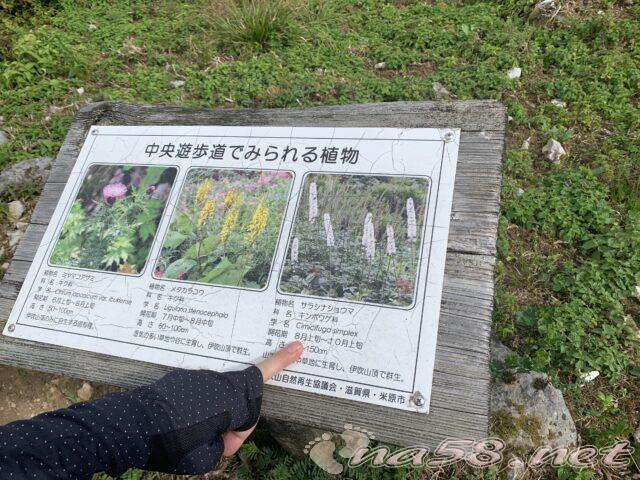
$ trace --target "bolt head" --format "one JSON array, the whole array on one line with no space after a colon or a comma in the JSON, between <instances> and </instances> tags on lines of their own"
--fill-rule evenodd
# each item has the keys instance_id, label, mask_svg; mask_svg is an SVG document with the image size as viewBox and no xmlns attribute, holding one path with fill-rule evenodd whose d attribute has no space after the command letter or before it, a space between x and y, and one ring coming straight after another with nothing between
<instances>
[{"instance_id":1,"label":"bolt head","mask_svg":"<svg viewBox=\"0 0 640 480\"><path fill-rule=\"evenodd\" d=\"M15 330L15 325L11 324L13 325L9 325L8 330L10 332L16 331Z\"/></svg>"},{"instance_id":2,"label":"bolt head","mask_svg":"<svg viewBox=\"0 0 640 480\"><path fill-rule=\"evenodd\" d=\"M423 407L426 403L426 400L424 396L419 391L415 391L412 397L412 398L415 405L419 407Z\"/></svg>"}]
</instances>

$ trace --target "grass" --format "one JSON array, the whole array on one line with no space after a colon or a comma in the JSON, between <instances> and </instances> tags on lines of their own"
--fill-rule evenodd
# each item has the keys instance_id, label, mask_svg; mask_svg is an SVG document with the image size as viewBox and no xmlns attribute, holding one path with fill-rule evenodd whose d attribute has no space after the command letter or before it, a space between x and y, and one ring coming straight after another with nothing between
<instances>
[{"instance_id":1,"label":"grass","mask_svg":"<svg viewBox=\"0 0 640 480\"><path fill-rule=\"evenodd\" d=\"M437 81L459 99L483 98L501 100L510 113L505 162L494 324L498 336L519 354L513 370L543 369L563 391L584 442L604 445L630 434L640 419L639 304L632 296L632 288L640 282L640 114L638 88L640 83L639 4L620 0L558 1L562 9L553 17L535 11L533 0L476 1L346 0L274 1L112 2L30 1L5 0L12 14L0 16L0 110L10 142L0 147L0 167L28 158L56 154L76 110L90 100L122 100L145 103L222 107L287 107L436 98L431 85ZM248 462L242 472L245 477L304 478L308 468L276 451L262 452L262 471ZM540 152L543 145L552 137L562 142L568 153L557 166L550 164ZM598 379L580 388L580 375L593 369L602 372ZM522 68L522 78L509 80L505 72L515 66ZM588 478L584 472L561 471L559 478ZM552 99L567 101L567 109L552 105ZM19 197L20 192L7 193L3 201ZM171 86L173 79L186 82L179 89ZM524 139L530 139L530 150L520 149ZM373 67L380 61L387 65L382 71ZM401 472L387 478L405 478Z\"/></svg>"}]
</instances>

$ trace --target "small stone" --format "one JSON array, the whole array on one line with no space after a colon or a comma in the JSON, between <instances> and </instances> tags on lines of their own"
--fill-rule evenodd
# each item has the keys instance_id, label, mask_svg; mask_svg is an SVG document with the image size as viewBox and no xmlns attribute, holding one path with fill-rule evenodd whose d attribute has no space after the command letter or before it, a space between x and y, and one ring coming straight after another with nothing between
<instances>
[{"instance_id":1,"label":"small stone","mask_svg":"<svg viewBox=\"0 0 640 480\"><path fill-rule=\"evenodd\" d=\"M634 295L636 299L636 300L640 302L640 285L639 285L635 287L635 291Z\"/></svg>"},{"instance_id":2,"label":"small stone","mask_svg":"<svg viewBox=\"0 0 640 480\"><path fill-rule=\"evenodd\" d=\"M14 402L10 401L9 400L8 404L10 408L16 408L16 404Z\"/></svg>"},{"instance_id":3,"label":"small stone","mask_svg":"<svg viewBox=\"0 0 640 480\"><path fill-rule=\"evenodd\" d=\"M507 72L507 75L509 79L515 79L520 78L522 73L522 69L518 67L514 67Z\"/></svg>"},{"instance_id":4,"label":"small stone","mask_svg":"<svg viewBox=\"0 0 640 480\"><path fill-rule=\"evenodd\" d=\"M9 137L7 133L4 131L0 130L0 145L7 143L9 141Z\"/></svg>"},{"instance_id":5,"label":"small stone","mask_svg":"<svg viewBox=\"0 0 640 480\"><path fill-rule=\"evenodd\" d=\"M9 268L10 264L7 262L3 263L0 267L1 269L5 271Z\"/></svg>"},{"instance_id":6,"label":"small stone","mask_svg":"<svg viewBox=\"0 0 640 480\"><path fill-rule=\"evenodd\" d=\"M65 109L63 107L59 107L55 105L50 105L48 108L49 112L53 114L56 114L61 112Z\"/></svg>"},{"instance_id":7,"label":"small stone","mask_svg":"<svg viewBox=\"0 0 640 480\"><path fill-rule=\"evenodd\" d=\"M512 122L513 121L513 117L509 115L508 118L508 122Z\"/></svg>"},{"instance_id":8,"label":"small stone","mask_svg":"<svg viewBox=\"0 0 640 480\"><path fill-rule=\"evenodd\" d=\"M83 95L85 93L85 89L82 87L80 87L76 89L76 91L78 94L79 95Z\"/></svg>"},{"instance_id":9,"label":"small stone","mask_svg":"<svg viewBox=\"0 0 640 480\"><path fill-rule=\"evenodd\" d=\"M9 247L12 248L16 247L24 234L21 230L17 230L10 232L7 234L9 238Z\"/></svg>"},{"instance_id":10,"label":"small stone","mask_svg":"<svg viewBox=\"0 0 640 480\"><path fill-rule=\"evenodd\" d=\"M48 177L53 160L51 157L40 157L22 161L4 169L0 174L0 196L4 193L10 185L20 184L30 180L44 182Z\"/></svg>"},{"instance_id":11,"label":"small stone","mask_svg":"<svg viewBox=\"0 0 640 480\"><path fill-rule=\"evenodd\" d=\"M592 381L596 379L600 374L600 372L595 370L580 375L581 380L583 385Z\"/></svg>"},{"instance_id":12,"label":"small stone","mask_svg":"<svg viewBox=\"0 0 640 480\"><path fill-rule=\"evenodd\" d=\"M566 102L560 99L552 99L550 103L555 106L559 108L566 108L567 104Z\"/></svg>"},{"instance_id":13,"label":"small stone","mask_svg":"<svg viewBox=\"0 0 640 480\"><path fill-rule=\"evenodd\" d=\"M97 25L93 24L94 23L89 23L87 28L88 28L89 31L94 31L98 28Z\"/></svg>"},{"instance_id":14,"label":"small stone","mask_svg":"<svg viewBox=\"0 0 640 480\"><path fill-rule=\"evenodd\" d=\"M181 80L174 80L170 82L170 83L173 88L179 88L185 85L185 81Z\"/></svg>"},{"instance_id":15,"label":"small stone","mask_svg":"<svg viewBox=\"0 0 640 480\"><path fill-rule=\"evenodd\" d=\"M15 223L15 225L18 230L25 232L29 224L28 222L24 222L20 221Z\"/></svg>"},{"instance_id":16,"label":"small stone","mask_svg":"<svg viewBox=\"0 0 640 480\"><path fill-rule=\"evenodd\" d=\"M528 137L528 138L524 140L521 146L521 150L529 150L530 146L530 143L531 137Z\"/></svg>"},{"instance_id":17,"label":"small stone","mask_svg":"<svg viewBox=\"0 0 640 480\"><path fill-rule=\"evenodd\" d=\"M20 200L16 200L9 203L8 204L9 215L12 222L18 221L22 216L24 214L25 208L24 204Z\"/></svg>"},{"instance_id":18,"label":"small stone","mask_svg":"<svg viewBox=\"0 0 640 480\"><path fill-rule=\"evenodd\" d=\"M79 400L83 401L87 401L91 399L93 394L93 387L87 382L83 382L82 387L77 390L76 394Z\"/></svg>"},{"instance_id":19,"label":"small stone","mask_svg":"<svg viewBox=\"0 0 640 480\"><path fill-rule=\"evenodd\" d=\"M516 196L519 197L523 196L525 192L525 190L519 187L516 191Z\"/></svg>"},{"instance_id":20,"label":"small stone","mask_svg":"<svg viewBox=\"0 0 640 480\"><path fill-rule=\"evenodd\" d=\"M442 84L438 82L434 82L432 88L435 95L436 99L441 100L447 99L451 97L450 93Z\"/></svg>"},{"instance_id":21,"label":"small stone","mask_svg":"<svg viewBox=\"0 0 640 480\"><path fill-rule=\"evenodd\" d=\"M376 64L375 64L374 68L377 70L382 70L386 68L386 62L380 62Z\"/></svg>"},{"instance_id":22,"label":"small stone","mask_svg":"<svg viewBox=\"0 0 640 480\"><path fill-rule=\"evenodd\" d=\"M598 10L597 14L599 15L603 15L606 13L602 10Z\"/></svg>"},{"instance_id":23,"label":"small stone","mask_svg":"<svg viewBox=\"0 0 640 480\"><path fill-rule=\"evenodd\" d=\"M542 152L552 163L556 164L560 164L560 158L566 154L566 152L560 142L554 139L550 139L544 147L543 146Z\"/></svg>"},{"instance_id":24,"label":"small stone","mask_svg":"<svg viewBox=\"0 0 640 480\"><path fill-rule=\"evenodd\" d=\"M635 442L640 443L640 423L639 423L633 435L633 440L634 438Z\"/></svg>"}]
</instances>

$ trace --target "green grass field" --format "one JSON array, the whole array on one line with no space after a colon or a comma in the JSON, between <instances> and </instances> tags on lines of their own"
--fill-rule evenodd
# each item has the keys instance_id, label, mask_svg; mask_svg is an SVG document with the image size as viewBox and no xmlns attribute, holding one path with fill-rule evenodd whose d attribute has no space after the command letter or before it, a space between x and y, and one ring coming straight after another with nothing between
<instances>
[{"instance_id":1,"label":"green grass field","mask_svg":"<svg viewBox=\"0 0 640 480\"><path fill-rule=\"evenodd\" d=\"M193 2L0 0L0 114L11 141L0 147L0 168L34 156L55 155L76 110L91 101L108 100L214 107L288 107L407 100L435 99L433 84L439 81L456 99L495 99L504 103L510 116L505 160L494 332L519 354L496 372L499 376L532 369L547 372L564 394L584 444L603 446L630 436L640 420L640 299L633 299L633 290L640 282L640 2L634 0L555 1L561 9L554 15L536 9L534 0L474 1L275 0L267 3L199 0ZM330 478L306 461L295 461L277 449L250 445L244 452L244 462L232 461L228 470L244 478L302 479ZM349 478L426 478L421 472L358 470ZM551 137L561 142L568 154L553 166L540 151ZM2 205L15 197L35 199L39 187L28 185L5 194ZM468 472L450 472L439 478L496 478L496 473ZM592 479L590 471L557 471L558 479ZM596 369L601 375L581 388L579 375ZM521 78L509 79L506 72L515 66L523 69ZM134 472L122 478L161 478ZM554 98L566 102L566 109L552 104ZM520 147L529 138L529 150ZM171 81L185 82L176 88Z\"/></svg>"}]
</instances>

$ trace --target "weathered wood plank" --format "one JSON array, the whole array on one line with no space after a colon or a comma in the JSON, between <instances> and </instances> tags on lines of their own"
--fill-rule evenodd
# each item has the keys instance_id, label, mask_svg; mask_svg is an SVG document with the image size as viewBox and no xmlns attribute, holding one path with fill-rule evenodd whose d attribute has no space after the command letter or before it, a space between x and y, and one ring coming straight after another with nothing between
<instances>
[{"instance_id":1,"label":"weathered wood plank","mask_svg":"<svg viewBox=\"0 0 640 480\"><path fill-rule=\"evenodd\" d=\"M486 434L488 422L489 338L493 300L493 272L501 177L500 172L506 117L505 109L498 102L472 101L468 102L403 102L382 104L321 107L308 109L248 110L215 110L141 106L107 102L90 105L79 112L68 133L32 218L32 222L0 287L0 329L4 324L45 228L48 223L89 128L92 124L129 125L268 125L391 127L461 127L462 131L456 180L434 373L431 413L427 416L393 410L392 416L387 408L269 386L265 393L263 413L269 418L298 422L325 429L340 430L345 422L354 423L374 431L381 440L404 445L417 444L434 446L447 436L478 437ZM33 342L0 337L0 362L85 378L89 380L129 387L149 382L168 371L167 367Z\"/></svg>"}]
</instances>

